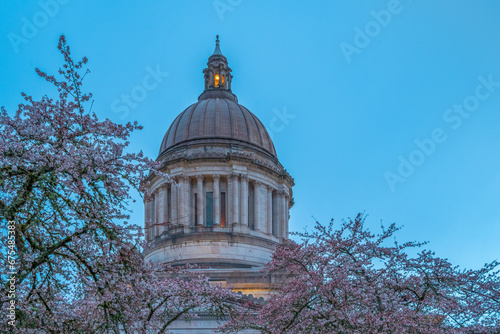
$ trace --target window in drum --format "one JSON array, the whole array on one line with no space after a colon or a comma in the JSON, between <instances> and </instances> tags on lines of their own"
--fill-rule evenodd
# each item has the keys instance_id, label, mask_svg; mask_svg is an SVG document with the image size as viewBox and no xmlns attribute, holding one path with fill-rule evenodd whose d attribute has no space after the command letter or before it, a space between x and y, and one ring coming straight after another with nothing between
<instances>
[{"instance_id":1,"label":"window in drum","mask_svg":"<svg viewBox=\"0 0 500 334\"><path fill-rule=\"evenodd\" d=\"M221 192L220 201L220 211L221 223L221 227L225 227L226 225L226 194L225 192Z\"/></svg>"},{"instance_id":2,"label":"window in drum","mask_svg":"<svg viewBox=\"0 0 500 334\"><path fill-rule=\"evenodd\" d=\"M213 226L214 220L213 200L213 192L206 192L206 226Z\"/></svg>"}]
</instances>

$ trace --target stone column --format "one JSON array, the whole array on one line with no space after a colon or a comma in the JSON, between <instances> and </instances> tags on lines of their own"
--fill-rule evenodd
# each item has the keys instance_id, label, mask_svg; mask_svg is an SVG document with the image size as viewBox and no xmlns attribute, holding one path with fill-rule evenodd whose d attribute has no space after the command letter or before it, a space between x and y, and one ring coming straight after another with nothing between
<instances>
[{"instance_id":1,"label":"stone column","mask_svg":"<svg viewBox=\"0 0 500 334\"><path fill-rule=\"evenodd\" d=\"M248 178L245 174L241 176L240 206L240 223L243 225L248 226Z\"/></svg>"},{"instance_id":2,"label":"stone column","mask_svg":"<svg viewBox=\"0 0 500 334\"><path fill-rule=\"evenodd\" d=\"M158 209L158 222L157 220L158 228L158 234L161 235L167 229L166 226L168 218L167 217L167 188L166 184L162 184L159 188L157 201L156 205Z\"/></svg>"},{"instance_id":3,"label":"stone column","mask_svg":"<svg viewBox=\"0 0 500 334\"><path fill-rule=\"evenodd\" d=\"M171 213L172 215L171 220L172 224L176 225L179 223L178 218L178 204L177 206L178 200L177 194L178 192L178 186L177 181L178 181L176 177L172 178L173 183L171 183Z\"/></svg>"},{"instance_id":4,"label":"stone column","mask_svg":"<svg viewBox=\"0 0 500 334\"><path fill-rule=\"evenodd\" d=\"M274 218L274 231L273 235L278 238L280 237L281 233L281 209L280 205L281 203L280 198L279 191L277 190L273 199L274 213L273 212Z\"/></svg>"},{"instance_id":5,"label":"stone column","mask_svg":"<svg viewBox=\"0 0 500 334\"><path fill-rule=\"evenodd\" d=\"M226 194L227 200L227 209L226 224L227 226L231 226L231 225L234 220L233 221L233 216L232 205L233 201L232 197L233 197L232 183L232 179L231 175L227 175L227 196Z\"/></svg>"},{"instance_id":6,"label":"stone column","mask_svg":"<svg viewBox=\"0 0 500 334\"><path fill-rule=\"evenodd\" d=\"M279 233L279 237L281 238L285 238L286 229L285 227L287 223L286 218L286 203L285 205L286 197L286 193L284 190L280 190L278 194L279 194L279 208L280 216Z\"/></svg>"},{"instance_id":7,"label":"stone column","mask_svg":"<svg viewBox=\"0 0 500 334\"><path fill-rule=\"evenodd\" d=\"M232 209L233 213L232 215L233 221L232 219L231 223L240 223L239 218L239 196L240 198L239 189L239 177L236 173L231 175L232 179L232 196L231 194L232 200Z\"/></svg>"},{"instance_id":8,"label":"stone column","mask_svg":"<svg viewBox=\"0 0 500 334\"><path fill-rule=\"evenodd\" d=\"M167 199L166 208L167 210L166 215L168 223L171 224L172 222L172 184L170 183L168 184L166 184L167 192Z\"/></svg>"},{"instance_id":9,"label":"stone column","mask_svg":"<svg viewBox=\"0 0 500 334\"><path fill-rule=\"evenodd\" d=\"M155 238L156 234L156 223L157 219L156 214L156 209L157 193L153 191L152 195L152 199L149 203L150 205L149 209L150 225L150 235L152 241Z\"/></svg>"},{"instance_id":10,"label":"stone column","mask_svg":"<svg viewBox=\"0 0 500 334\"><path fill-rule=\"evenodd\" d=\"M285 206L284 225L284 238L288 239L289 227L289 204L290 198L287 194L285 197Z\"/></svg>"},{"instance_id":11,"label":"stone column","mask_svg":"<svg viewBox=\"0 0 500 334\"><path fill-rule=\"evenodd\" d=\"M179 224L187 226L188 225L187 220L187 208L188 204L186 200L187 190L187 177L183 174L182 174L178 176L179 187L178 196L178 222Z\"/></svg>"},{"instance_id":12,"label":"stone column","mask_svg":"<svg viewBox=\"0 0 500 334\"><path fill-rule=\"evenodd\" d=\"M273 219L272 234L277 237L279 228L278 227L279 223L279 219L278 200L277 191L275 191L272 199L273 205L272 203L273 209Z\"/></svg>"},{"instance_id":13,"label":"stone column","mask_svg":"<svg viewBox=\"0 0 500 334\"><path fill-rule=\"evenodd\" d=\"M157 234L157 220L156 205L158 194L156 189L152 194L151 209L151 211L152 235L153 240Z\"/></svg>"},{"instance_id":14,"label":"stone column","mask_svg":"<svg viewBox=\"0 0 500 334\"><path fill-rule=\"evenodd\" d=\"M197 223L202 226L204 225L204 221L203 198L204 194L203 193L203 184L204 176L202 175L198 175L196 176L197 182L197 213L196 211L197 217Z\"/></svg>"},{"instance_id":15,"label":"stone column","mask_svg":"<svg viewBox=\"0 0 500 334\"><path fill-rule=\"evenodd\" d=\"M255 181L254 184L254 229L257 230L262 231L263 222L262 220L263 204L262 197L262 193L263 183L259 181Z\"/></svg>"},{"instance_id":16,"label":"stone column","mask_svg":"<svg viewBox=\"0 0 500 334\"><path fill-rule=\"evenodd\" d=\"M220 189L219 185L220 179L220 175L214 173L213 178L213 188L214 208L214 225L220 226L221 222L220 209Z\"/></svg>"},{"instance_id":17,"label":"stone column","mask_svg":"<svg viewBox=\"0 0 500 334\"><path fill-rule=\"evenodd\" d=\"M150 206L148 201L144 200L144 234L148 243L151 239L150 234L150 221L149 214Z\"/></svg>"},{"instance_id":18,"label":"stone column","mask_svg":"<svg viewBox=\"0 0 500 334\"><path fill-rule=\"evenodd\" d=\"M191 221L193 221L192 217L193 213L191 191L191 178L187 176L186 177L185 182L185 186L184 201L186 209L186 218L184 222L185 226L189 226L191 225Z\"/></svg>"},{"instance_id":19,"label":"stone column","mask_svg":"<svg viewBox=\"0 0 500 334\"><path fill-rule=\"evenodd\" d=\"M181 174L179 175L178 175L176 179L178 184L177 191L177 224L181 225L183 222L184 217L183 198L184 187L183 182L183 175Z\"/></svg>"},{"instance_id":20,"label":"stone column","mask_svg":"<svg viewBox=\"0 0 500 334\"><path fill-rule=\"evenodd\" d=\"M272 208L273 207L272 196L273 188L269 185L267 187L267 220L266 218L267 225L267 229L266 233L268 234L272 234L272 221L273 223L272 216L273 211Z\"/></svg>"}]
</instances>

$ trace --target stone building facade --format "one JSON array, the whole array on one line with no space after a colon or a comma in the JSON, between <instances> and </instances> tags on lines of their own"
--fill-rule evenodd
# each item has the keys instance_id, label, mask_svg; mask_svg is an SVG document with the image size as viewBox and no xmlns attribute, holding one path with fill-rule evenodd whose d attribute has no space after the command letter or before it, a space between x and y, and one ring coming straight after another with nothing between
<instances>
[{"instance_id":1,"label":"stone building facade","mask_svg":"<svg viewBox=\"0 0 500 334\"><path fill-rule=\"evenodd\" d=\"M145 229L148 241L152 242L152 247L144 253L146 258L155 261L170 261L176 259L179 264L190 263L208 267L206 274L213 281L231 285L234 290L257 297L265 297L276 287L273 278L263 278L260 270L269 261L276 246L288 237L289 211L293 204L293 179L279 162L272 140L260 120L244 106L240 105L231 88L232 76L226 57L221 53L218 37L215 49L204 70L204 89L197 102L188 107L177 116L166 133L161 144L158 160L174 182L170 183L159 177L152 177L149 188L154 200L145 203Z\"/></svg>"}]
</instances>

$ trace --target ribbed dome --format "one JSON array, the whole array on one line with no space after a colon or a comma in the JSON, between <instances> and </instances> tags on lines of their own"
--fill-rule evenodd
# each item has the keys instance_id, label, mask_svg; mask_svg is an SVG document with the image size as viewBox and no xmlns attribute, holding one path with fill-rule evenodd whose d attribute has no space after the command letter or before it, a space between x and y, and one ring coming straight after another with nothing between
<instances>
[{"instance_id":1,"label":"ribbed dome","mask_svg":"<svg viewBox=\"0 0 500 334\"><path fill-rule=\"evenodd\" d=\"M264 150L276 158L275 148L267 131L258 118L245 107L235 102L235 98L231 98L213 92L212 96L208 96L203 93L198 102L191 105L180 114L175 119L165 135L160 148L160 155L164 152L171 149L192 144L208 144L235 143L259 150Z\"/></svg>"}]
</instances>

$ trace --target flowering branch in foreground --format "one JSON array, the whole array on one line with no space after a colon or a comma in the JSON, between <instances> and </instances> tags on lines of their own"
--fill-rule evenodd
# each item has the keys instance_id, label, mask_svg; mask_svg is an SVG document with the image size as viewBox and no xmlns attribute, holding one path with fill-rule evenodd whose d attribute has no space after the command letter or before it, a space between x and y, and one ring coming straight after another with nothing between
<instances>
[{"instance_id":1,"label":"flowering branch in foreground","mask_svg":"<svg viewBox=\"0 0 500 334\"><path fill-rule=\"evenodd\" d=\"M336 224L332 220L328 226L316 225L313 233L295 233L302 237L302 244L290 241L278 247L271 261L264 270L269 274L286 273L281 289L263 306L250 301L238 313L234 313L230 322L222 328L225 333L235 333L243 329L255 329L265 333L500 333L500 276L498 271L499 263L495 261L479 270L462 270L451 265L447 260L436 257L434 253L424 250L415 257L411 257L405 252L410 248L422 246L421 243L390 244L390 240L399 229L393 224L376 236L365 228L365 216L359 214L355 219Z\"/></svg>"},{"instance_id":2,"label":"flowering branch in foreground","mask_svg":"<svg viewBox=\"0 0 500 334\"><path fill-rule=\"evenodd\" d=\"M0 112L0 214L6 231L8 221L15 221L15 248L18 255L16 265L16 294L15 327L4 321L0 323L0 333L33 333L165 333L172 321L181 317L193 317L197 311L216 311L218 301L229 292L210 285L205 277L196 275L187 269L173 267L169 264L153 264L144 262L140 252L144 247L141 227L125 222L129 218L127 210L131 189L142 191L141 183L150 172L160 174L158 163L145 157L141 153L125 153L130 133L142 129L137 123L121 125L108 120L100 121L92 111L85 108L93 95L82 92L82 81L89 70L84 70L88 58L77 62L73 61L65 37L61 35L58 47L65 60L57 78L37 69L38 75L56 87L59 94L57 100L46 96L37 100L23 93L24 102L11 117L3 107ZM7 278L8 258L2 253L2 280L0 291L0 306L4 311L9 303ZM7 245L7 237L3 232L0 238L3 245Z\"/></svg>"}]
</instances>

